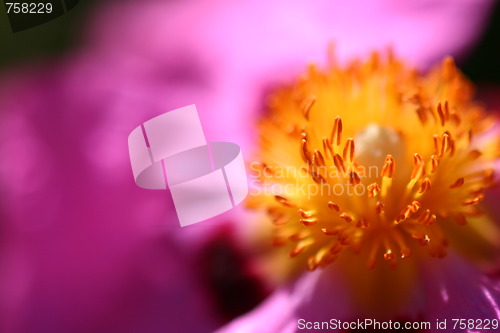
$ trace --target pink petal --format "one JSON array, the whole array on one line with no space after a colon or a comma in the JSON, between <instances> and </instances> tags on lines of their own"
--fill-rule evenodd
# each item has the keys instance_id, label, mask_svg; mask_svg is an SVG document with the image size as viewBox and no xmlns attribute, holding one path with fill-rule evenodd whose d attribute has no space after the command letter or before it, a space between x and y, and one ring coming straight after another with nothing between
<instances>
[{"instance_id":1,"label":"pink petal","mask_svg":"<svg viewBox=\"0 0 500 333\"><path fill-rule=\"evenodd\" d=\"M333 318L343 320L352 319L354 310L348 292L345 288L345 283L335 269L330 268L325 271L319 271L304 274L294 283L276 290L273 294L254 310L239 318L217 331L221 333L227 333L234 332L243 333L247 332L280 333L296 332L300 318L310 322L319 321L328 321Z\"/></svg>"},{"instance_id":2,"label":"pink petal","mask_svg":"<svg viewBox=\"0 0 500 333\"><path fill-rule=\"evenodd\" d=\"M422 279L423 289L426 302L425 307L425 319L433 321L447 319L448 325L452 325L452 319L496 319L500 320L500 275L486 274L463 259L456 255L452 255L443 260L430 262L422 267ZM466 332L466 330L456 330L456 332Z\"/></svg>"},{"instance_id":3,"label":"pink petal","mask_svg":"<svg viewBox=\"0 0 500 333\"><path fill-rule=\"evenodd\" d=\"M109 67L136 77L134 81L143 83L131 90L154 96L151 100L164 99L177 101L175 107L197 103L208 140L236 142L245 150L252 145L255 134L254 124L262 108L266 92L275 86L298 76L310 62L326 64L328 43L335 42L338 57L343 61L355 56L364 56L372 50L383 50L390 46L407 60L421 68L427 68L446 55L461 56L480 34L493 0L399 1L395 0L319 1L313 3L306 1L239 1L220 0L175 2L147 1L125 3L115 6L112 2L96 10L94 23L90 25L87 33L88 53Z\"/></svg>"}]
</instances>

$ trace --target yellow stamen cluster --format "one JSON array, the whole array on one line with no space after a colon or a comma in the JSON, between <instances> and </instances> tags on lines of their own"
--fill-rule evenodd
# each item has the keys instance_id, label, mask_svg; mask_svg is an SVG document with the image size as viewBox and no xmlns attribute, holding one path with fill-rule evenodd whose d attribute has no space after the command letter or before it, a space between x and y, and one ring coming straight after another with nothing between
<instances>
[{"instance_id":1,"label":"yellow stamen cluster","mask_svg":"<svg viewBox=\"0 0 500 333\"><path fill-rule=\"evenodd\" d=\"M301 258L310 270L330 264L346 250L360 254L368 268L372 269L381 258L394 266L398 261L424 251L435 257L444 257L451 236L447 230L451 222L464 226L460 232L466 233L482 228L480 203L484 196L484 190L494 182L494 164L499 157L498 138L492 129L495 120L486 116L481 106L472 102L472 87L455 66L451 59L445 59L441 66L425 75L421 75L390 55L382 60L377 53L365 62L354 61L344 68L337 66L322 72L312 65L305 76L292 85L275 92L270 98L267 116L260 122L261 140L259 156L260 162L252 167L262 186L278 185L289 190L262 194L250 198L249 206L266 210L274 225L273 244L288 247L290 256Z\"/></svg>"}]
</instances>

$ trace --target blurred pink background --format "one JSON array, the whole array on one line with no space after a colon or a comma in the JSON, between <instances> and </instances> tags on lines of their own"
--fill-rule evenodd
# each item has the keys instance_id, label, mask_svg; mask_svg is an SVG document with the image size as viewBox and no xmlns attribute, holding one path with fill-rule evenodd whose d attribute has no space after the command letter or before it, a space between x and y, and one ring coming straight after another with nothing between
<instances>
[{"instance_id":1,"label":"blurred pink background","mask_svg":"<svg viewBox=\"0 0 500 333\"><path fill-rule=\"evenodd\" d=\"M139 124L166 111L196 103L208 141L230 141L241 145L244 157L251 156L255 135L255 123L262 111L267 93L278 85L296 77L309 63L327 64L329 45L333 45L340 62L390 47L409 62L424 71L448 54L456 57L479 82L479 93L492 108L499 108L498 77L487 77L499 69L482 59L490 47L498 60L498 44L488 44L491 29L498 29L498 7L494 16L494 1L482 0L283 1L168 1L137 1L80 3L72 13L29 31L12 34L4 21L2 31L12 59L4 58L0 77L0 301L0 332L15 332L211 332L257 306L271 291L252 259L251 251L238 241L245 224L253 223L242 207L200 224L180 229L168 192L142 190L134 184L127 149L127 135ZM47 31L66 28L69 21L74 20L70 34L73 45L56 55L23 50L22 41L49 38ZM12 60L22 54L31 55L19 60Z\"/></svg>"}]
</instances>

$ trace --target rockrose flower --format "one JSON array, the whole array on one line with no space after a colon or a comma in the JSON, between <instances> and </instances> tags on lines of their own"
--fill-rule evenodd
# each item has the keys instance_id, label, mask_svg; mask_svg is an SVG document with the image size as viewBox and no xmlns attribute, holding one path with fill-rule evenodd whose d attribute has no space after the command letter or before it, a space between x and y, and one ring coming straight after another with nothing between
<instances>
[{"instance_id":1,"label":"rockrose flower","mask_svg":"<svg viewBox=\"0 0 500 333\"><path fill-rule=\"evenodd\" d=\"M63 57L36 64L25 64L2 75L0 86L0 314L0 332L205 332L217 328L226 320L245 311L242 289L247 300L260 293L242 285L237 268L245 261L228 251L227 234L214 235L215 224L235 221L252 226L254 221L233 213L211 221L180 229L167 193L143 191L133 183L126 144L127 136L138 124L159 114L184 105L196 103L209 140L225 140L239 143L247 154L254 143L255 123L267 92L297 74L306 63L321 61L330 42L336 42L338 55L343 59L388 45L418 68L426 68L446 54L457 56L465 53L480 33L491 4L491 0L335 1L164 1L111 1L97 5L86 30L84 43ZM266 304L280 297L280 314L287 316L304 304L304 290L321 296L348 311L351 296L341 297L345 284L332 281L342 278L335 273L318 275L322 270L306 274L295 294L279 289ZM307 309L323 318L318 308L319 301ZM297 272L304 268L298 257L293 263ZM276 317L276 323L296 324L286 318ZM285 277L292 268L274 270ZM342 116L343 126L347 129L347 117ZM331 316L333 307L323 306ZM466 281L477 281L469 273ZM401 167L396 159L396 176Z\"/></svg>"},{"instance_id":2,"label":"rockrose flower","mask_svg":"<svg viewBox=\"0 0 500 333\"><path fill-rule=\"evenodd\" d=\"M436 319L448 319L448 329L453 329L452 319L466 319L467 325L456 324L455 331L484 327L475 320L483 320L498 328L500 292L498 280L478 273L463 262L480 267L494 266L500 252L499 223L491 219L481 203L496 179L495 174L500 161L500 137L498 120L473 99L473 86L457 69L451 58L446 58L441 65L426 74L419 73L391 54L384 56L374 53L367 61L351 61L346 67L335 65L322 69L312 66L292 84L278 89L270 96L267 115L261 120L258 162L250 164L259 185L249 200L250 207L266 211L268 218L261 223L272 225L271 238L277 248L268 259L273 263L270 271L279 279L292 281L301 275L310 275L309 271L317 271L315 283L309 277L300 277L294 288L285 292L281 290L259 309L231 325L224 331L251 332L294 331L298 328L325 327L313 322L328 322L333 318L346 321L367 318L408 321L413 328L432 329L410 321L428 320L436 330ZM332 324L331 328L354 328Z\"/></svg>"}]
</instances>

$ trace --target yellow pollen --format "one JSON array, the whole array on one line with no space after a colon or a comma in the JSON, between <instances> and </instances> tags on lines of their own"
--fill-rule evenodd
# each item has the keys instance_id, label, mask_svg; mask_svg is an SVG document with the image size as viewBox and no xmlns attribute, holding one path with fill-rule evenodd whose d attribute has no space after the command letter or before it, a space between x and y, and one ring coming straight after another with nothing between
<instances>
[{"instance_id":1,"label":"yellow pollen","mask_svg":"<svg viewBox=\"0 0 500 333\"><path fill-rule=\"evenodd\" d=\"M370 197L371 198L376 196L380 191L380 187L377 183L373 183L367 186L368 193L368 197Z\"/></svg>"},{"instance_id":2,"label":"yellow pollen","mask_svg":"<svg viewBox=\"0 0 500 333\"><path fill-rule=\"evenodd\" d=\"M417 194L419 196L425 192L429 191L431 188L431 182L429 178L425 178L421 185L419 190Z\"/></svg>"},{"instance_id":3,"label":"yellow pollen","mask_svg":"<svg viewBox=\"0 0 500 333\"><path fill-rule=\"evenodd\" d=\"M340 145L342 136L342 121L340 116L339 116L335 118L335 119L332 131L330 137L330 142L335 145L338 146Z\"/></svg>"},{"instance_id":4,"label":"yellow pollen","mask_svg":"<svg viewBox=\"0 0 500 333\"><path fill-rule=\"evenodd\" d=\"M495 119L488 115L472 98L472 86L457 69L452 59L448 58L438 67L426 74L420 74L392 56L385 58L375 54L366 62L355 61L343 68L336 65L323 71L313 66L293 84L279 89L270 96L267 114L260 123L260 148L254 170L260 184L278 189L273 192L264 191L249 197L248 206L268 213L274 246L285 247L291 258L290 265L301 265L310 271L329 265L347 252L358 254L362 266L372 269L384 261L392 268L399 263L428 255L438 258L445 258L448 246L467 245L470 233L485 230L482 234L498 235L484 214L481 203L485 196L484 191L495 183L494 166L499 160L500 137L492 130ZM475 244L489 241L484 237L474 239ZM475 246L468 246L471 253L477 250Z\"/></svg>"},{"instance_id":5,"label":"yellow pollen","mask_svg":"<svg viewBox=\"0 0 500 333\"><path fill-rule=\"evenodd\" d=\"M349 163L350 164L352 164L354 161L355 148L354 144L354 140L351 138L349 138L346 143L343 152L343 159Z\"/></svg>"},{"instance_id":6,"label":"yellow pollen","mask_svg":"<svg viewBox=\"0 0 500 333\"><path fill-rule=\"evenodd\" d=\"M336 204L330 201L328 203L328 207L332 209L333 209L338 212L340 211L340 207Z\"/></svg>"},{"instance_id":7,"label":"yellow pollen","mask_svg":"<svg viewBox=\"0 0 500 333\"><path fill-rule=\"evenodd\" d=\"M382 173L382 177L392 178L395 172L395 162L394 158L390 155L387 155L383 166Z\"/></svg>"},{"instance_id":8,"label":"yellow pollen","mask_svg":"<svg viewBox=\"0 0 500 333\"><path fill-rule=\"evenodd\" d=\"M304 101L303 106L302 110L303 109L304 116L308 121L310 111L314 104L316 100L314 97L312 97L305 100Z\"/></svg>"}]
</instances>

